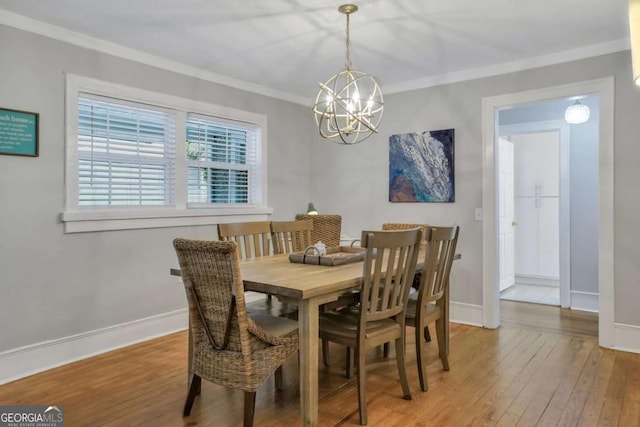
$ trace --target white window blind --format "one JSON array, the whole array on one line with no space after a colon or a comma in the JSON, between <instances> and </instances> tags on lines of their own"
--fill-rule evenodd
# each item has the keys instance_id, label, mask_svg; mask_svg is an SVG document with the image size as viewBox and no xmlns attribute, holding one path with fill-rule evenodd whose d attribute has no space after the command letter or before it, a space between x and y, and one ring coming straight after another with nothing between
<instances>
[{"instance_id":1,"label":"white window blind","mask_svg":"<svg viewBox=\"0 0 640 427\"><path fill-rule=\"evenodd\" d=\"M66 153L65 182L65 209L60 216L67 233L218 224L220 216L232 215L240 221L267 217L273 210L267 206L267 179L266 162L268 123L265 115L75 75L66 74L65 124Z\"/></svg>"},{"instance_id":2,"label":"white window blind","mask_svg":"<svg viewBox=\"0 0 640 427\"><path fill-rule=\"evenodd\" d=\"M212 117L190 114L187 117L186 131L187 135L188 189L188 202L189 206L200 205L254 205L259 202L257 191L259 176L258 148L257 143L257 129L242 123L231 122Z\"/></svg>"},{"instance_id":3,"label":"white window blind","mask_svg":"<svg viewBox=\"0 0 640 427\"><path fill-rule=\"evenodd\" d=\"M80 93L78 100L78 138L77 143L78 165L78 206L91 206L172 205L175 176L175 113L158 107L134 103L122 100Z\"/></svg>"}]
</instances>

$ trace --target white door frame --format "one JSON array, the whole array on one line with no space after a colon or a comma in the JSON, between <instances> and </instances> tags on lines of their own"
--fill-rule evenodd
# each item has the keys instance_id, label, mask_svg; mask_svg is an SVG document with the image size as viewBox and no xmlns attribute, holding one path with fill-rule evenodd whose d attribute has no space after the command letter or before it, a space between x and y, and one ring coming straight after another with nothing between
<instances>
[{"instance_id":1,"label":"white door frame","mask_svg":"<svg viewBox=\"0 0 640 427\"><path fill-rule=\"evenodd\" d=\"M605 347L614 347L614 265L613 261L614 249L614 176L613 140L614 130L614 77L608 77L595 80L522 92L482 98L483 149L483 207L484 213L483 232L483 322L485 327L496 328L500 323L500 313L498 289L499 285L498 254L497 171L495 158L498 130L497 117L498 109L518 104L531 103L584 94L599 94L600 121L599 126L599 225L598 229L599 289L599 345Z\"/></svg>"},{"instance_id":2,"label":"white door frame","mask_svg":"<svg viewBox=\"0 0 640 427\"><path fill-rule=\"evenodd\" d=\"M530 122L499 126L500 136L551 131L559 131L559 227L559 285L560 307L570 307L570 227L570 125L563 120L549 120L545 121Z\"/></svg>"}]
</instances>

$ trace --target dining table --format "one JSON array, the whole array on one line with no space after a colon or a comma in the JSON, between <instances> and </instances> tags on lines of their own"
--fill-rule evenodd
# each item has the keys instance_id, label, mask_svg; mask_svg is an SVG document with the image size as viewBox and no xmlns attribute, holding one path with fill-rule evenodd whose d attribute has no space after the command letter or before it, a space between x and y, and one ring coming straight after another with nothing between
<instances>
[{"instance_id":1,"label":"dining table","mask_svg":"<svg viewBox=\"0 0 640 427\"><path fill-rule=\"evenodd\" d=\"M290 262L288 254L261 257L240 261L242 279L244 284L245 291L253 291L273 295L284 300L295 301L298 306L300 386L300 410L302 426L318 426L318 369L319 337L319 316L320 306L337 300L342 293L351 289L359 288L363 274L363 261L331 266ZM416 271L421 271L424 255L420 254ZM180 276L180 270L173 268L170 274ZM448 304L444 304L446 310L448 311ZM449 319L448 312L444 319Z\"/></svg>"}]
</instances>

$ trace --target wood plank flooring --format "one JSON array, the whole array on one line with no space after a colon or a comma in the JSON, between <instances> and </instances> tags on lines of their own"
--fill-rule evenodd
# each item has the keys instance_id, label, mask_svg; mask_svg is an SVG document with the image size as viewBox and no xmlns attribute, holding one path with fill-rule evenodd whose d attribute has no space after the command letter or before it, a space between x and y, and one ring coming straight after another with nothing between
<instances>
[{"instance_id":1,"label":"wood plank flooring","mask_svg":"<svg viewBox=\"0 0 640 427\"><path fill-rule=\"evenodd\" d=\"M429 345L428 364L429 391L423 393L419 389L413 345L413 330L409 328L408 369L413 400L402 400L393 351L389 360L374 350L368 356L367 395L370 426L625 426L640 426L640 355L599 348L597 344L597 316L553 307L502 301L502 326L496 330L451 324L450 372L442 371L435 340ZM66 426L238 426L242 424L243 394L203 381L202 395L197 398L190 417L181 417L186 391L187 334L181 332L74 363L0 386L0 405L28 404L64 405ZM331 347L331 367L319 369L319 417L321 426L358 426L356 382L344 377L344 351L337 345ZM272 379L257 392L255 426L299 426L297 361L294 357L285 364L284 390L275 392Z\"/></svg>"}]
</instances>

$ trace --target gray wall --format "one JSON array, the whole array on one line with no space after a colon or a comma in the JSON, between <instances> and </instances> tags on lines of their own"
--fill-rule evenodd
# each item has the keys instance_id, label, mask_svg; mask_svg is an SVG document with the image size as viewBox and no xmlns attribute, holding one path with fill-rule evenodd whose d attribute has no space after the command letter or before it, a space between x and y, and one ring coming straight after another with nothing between
<instances>
[{"instance_id":1,"label":"gray wall","mask_svg":"<svg viewBox=\"0 0 640 427\"><path fill-rule=\"evenodd\" d=\"M640 121L636 117L640 107L640 92L632 85L630 52L622 52L563 64L385 96L385 115L379 133L356 147L342 147L324 143L317 138L311 148L312 161L311 194L319 209L344 214L344 232L357 236L361 227L379 227L382 222L393 220L442 224L458 223L461 227L459 247L463 258L456 262L451 288L452 301L482 306L482 223L474 220L474 208L482 206L482 98L566 84L611 76L615 76L615 138L614 147L615 175L615 221L614 228L615 250L615 322L640 326L639 294L640 274L640 228L636 213L640 206L640 193L636 188L640 178L640 144L636 143L640 130ZM449 204L388 203L388 139L391 134L440 129L455 128L455 152L456 202Z\"/></svg>"},{"instance_id":2,"label":"gray wall","mask_svg":"<svg viewBox=\"0 0 640 427\"><path fill-rule=\"evenodd\" d=\"M599 218L598 205L599 179L598 179L599 104L597 95L591 95L579 100L584 104L589 106L591 114L589 121L583 124L570 125L570 156L571 170L570 183L571 191L570 198L571 220L570 235L571 265L570 269L571 279L571 290L576 291L598 293L598 236L593 230L597 230ZM557 100L499 111L499 125L505 125L554 120L564 120L565 109L575 101Z\"/></svg>"},{"instance_id":3,"label":"gray wall","mask_svg":"<svg viewBox=\"0 0 640 427\"><path fill-rule=\"evenodd\" d=\"M474 209L482 204L482 149L481 98L615 75L615 322L640 326L638 287L640 275L640 228L638 223L640 167L639 121L640 95L631 82L630 53L624 52L555 66L385 96L385 115L379 134L357 146L345 147L322 141L317 134L309 108L217 85L59 42L0 25L0 107L40 112L40 158L0 157L0 351L72 335L185 308L184 292L166 270L177 263L170 242L175 237L212 237L214 227L188 227L65 235L58 217L64 202L64 72L72 73L268 115L269 205L274 208L274 219L290 219L312 199L321 213L341 213L344 220L343 232L356 237L363 228L377 228L385 221L427 222L433 224L460 224L461 230L459 249L463 256L456 264L451 298L457 302L482 305L482 223L474 220ZM391 134L447 128L456 128L455 174L456 178L456 202L437 204L388 203L388 138Z\"/></svg>"},{"instance_id":4,"label":"gray wall","mask_svg":"<svg viewBox=\"0 0 640 427\"><path fill-rule=\"evenodd\" d=\"M64 207L64 108L65 72L76 74L144 89L268 115L268 203L274 210L274 219L291 219L306 207L309 191L309 142L312 138L313 119L308 110L298 105L214 84L88 50L0 25L0 107L40 112L40 158L0 156L0 331L0 351L55 339L186 308L186 298L176 279L168 276L168 268L178 264L170 241L175 237L210 238L215 236L215 226L170 228L75 234L63 234L63 225L57 220Z\"/></svg>"}]
</instances>

